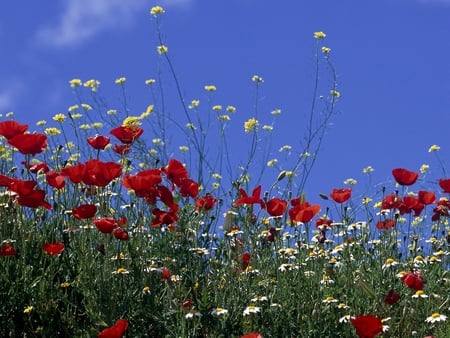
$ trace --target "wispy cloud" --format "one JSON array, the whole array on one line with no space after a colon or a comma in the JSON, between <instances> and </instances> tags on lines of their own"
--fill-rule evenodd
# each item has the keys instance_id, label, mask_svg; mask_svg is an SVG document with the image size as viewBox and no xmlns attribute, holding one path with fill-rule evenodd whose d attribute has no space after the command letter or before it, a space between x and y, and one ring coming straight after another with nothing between
<instances>
[{"instance_id":1,"label":"wispy cloud","mask_svg":"<svg viewBox=\"0 0 450 338\"><path fill-rule=\"evenodd\" d=\"M2 82L1 87L6 89L0 91L0 113L5 113L14 109L14 104L16 103L17 99L22 91L22 85L18 82L13 81L9 81L7 86L3 85L6 84Z\"/></svg>"},{"instance_id":2,"label":"wispy cloud","mask_svg":"<svg viewBox=\"0 0 450 338\"><path fill-rule=\"evenodd\" d=\"M117 27L122 27L130 23L134 15L148 6L148 2L144 0L67 0L65 9L59 19L54 26L47 26L41 29L37 33L37 42L56 47L62 47L79 44L103 31Z\"/></svg>"}]
</instances>

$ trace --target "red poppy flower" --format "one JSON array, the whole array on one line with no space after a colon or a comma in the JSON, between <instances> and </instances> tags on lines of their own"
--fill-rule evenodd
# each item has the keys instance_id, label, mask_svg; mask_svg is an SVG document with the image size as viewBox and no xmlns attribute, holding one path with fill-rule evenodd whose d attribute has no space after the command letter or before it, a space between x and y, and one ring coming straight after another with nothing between
<instances>
[{"instance_id":1,"label":"red poppy flower","mask_svg":"<svg viewBox=\"0 0 450 338\"><path fill-rule=\"evenodd\" d=\"M321 207L318 205L312 205L307 202L298 203L296 198L290 202L295 206L289 210L289 214L291 221L295 222L299 222L306 223L312 220L312 218L320 212Z\"/></svg>"},{"instance_id":2,"label":"red poppy flower","mask_svg":"<svg viewBox=\"0 0 450 338\"><path fill-rule=\"evenodd\" d=\"M118 226L117 222L114 218L110 217L104 217L102 218L96 219L93 221L98 230L103 233L112 233L114 229Z\"/></svg>"},{"instance_id":3,"label":"red poppy flower","mask_svg":"<svg viewBox=\"0 0 450 338\"><path fill-rule=\"evenodd\" d=\"M126 174L123 179L122 183L125 188L134 190L137 197L146 197L150 193L154 193L155 186L162 182L161 171L157 169L150 169L141 171L134 175Z\"/></svg>"},{"instance_id":4,"label":"red poppy flower","mask_svg":"<svg viewBox=\"0 0 450 338\"><path fill-rule=\"evenodd\" d=\"M37 133L19 134L8 140L8 144L14 147L23 154L28 155L35 155L44 151L47 147L47 137L45 134Z\"/></svg>"},{"instance_id":5,"label":"red poppy flower","mask_svg":"<svg viewBox=\"0 0 450 338\"><path fill-rule=\"evenodd\" d=\"M124 334L128 327L128 321L124 319L119 319L114 325L110 327L105 329L98 333L98 338L119 338L123 337Z\"/></svg>"},{"instance_id":6,"label":"red poppy flower","mask_svg":"<svg viewBox=\"0 0 450 338\"><path fill-rule=\"evenodd\" d=\"M45 174L46 173L49 171L49 167L48 166L45 162L40 162L42 163L32 164L28 165L28 169L33 173L37 173L42 170ZM26 165L25 161L24 163L23 161L22 163Z\"/></svg>"},{"instance_id":7,"label":"red poppy flower","mask_svg":"<svg viewBox=\"0 0 450 338\"><path fill-rule=\"evenodd\" d=\"M118 227L113 230L113 234L115 238L121 240L125 241L129 239L129 237L128 232L124 229L120 227Z\"/></svg>"},{"instance_id":8,"label":"red poppy flower","mask_svg":"<svg viewBox=\"0 0 450 338\"><path fill-rule=\"evenodd\" d=\"M17 135L23 134L27 131L28 127L29 126L25 124L21 124L13 120L7 120L9 121L4 121L0 122L0 135L4 136L8 141L10 139Z\"/></svg>"},{"instance_id":9,"label":"red poppy flower","mask_svg":"<svg viewBox=\"0 0 450 338\"><path fill-rule=\"evenodd\" d=\"M44 190L36 189L37 182L29 180L12 179L9 185L9 191L13 192L12 197L19 205L34 208L41 206L45 208L50 210L51 206L45 199L46 194Z\"/></svg>"},{"instance_id":10,"label":"red poppy flower","mask_svg":"<svg viewBox=\"0 0 450 338\"><path fill-rule=\"evenodd\" d=\"M249 332L251 333L247 333L239 337L242 338L263 338L263 337L260 333L254 332Z\"/></svg>"},{"instance_id":11,"label":"red poppy flower","mask_svg":"<svg viewBox=\"0 0 450 338\"><path fill-rule=\"evenodd\" d=\"M73 183L77 184L81 182L84 174L84 170L85 168L84 164L80 163L77 164L72 166L70 166L66 167L61 170L61 175L62 175L69 178L72 182Z\"/></svg>"},{"instance_id":12,"label":"red poppy flower","mask_svg":"<svg viewBox=\"0 0 450 338\"><path fill-rule=\"evenodd\" d=\"M174 198L172 193L167 187L162 185L158 185L155 190L155 197L159 197L162 202L173 212L177 212L179 207L177 203L175 203ZM148 199L149 198L146 199L149 204L155 204L155 203L152 198ZM154 203L149 203L152 202Z\"/></svg>"},{"instance_id":13,"label":"red poppy flower","mask_svg":"<svg viewBox=\"0 0 450 338\"><path fill-rule=\"evenodd\" d=\"M187 308L191 307L191 306L193 303L192 299L187 299L182 302L182 306L183 308Z\"/></svg>"},{"instance_id":14,"label":"red poppy flower","mask_svg":"<svg viewBox=\"0 0 450 338\"><path fill-rule=\"evenodd\" d=\"M375 316L369 315L362 315L364 316L359 316L355 318L351 318L351 321L356 330L358 337L363 338L373 338L377 335L383 332L383 327L381 319Z\"/></svg>"},{"instance_id":15,"label":"red poppy flower","mask_svg":"<svg viewBox=\"0 0 450 338\"><path fill-rule=\"evenodd\" d=\"M441 200L437 202L437 206L433 211L432 221L438 221L442 215L443 218L444 217L449 217L450 215L449 211L450 207L450 201L446 200Z\"/></svg>"},{"instance_id":16,"label":"red poppy flower","mask_svg":"<svg viewBox=\"0 0 450 338\"><path fill-rule=\"evenodd\" d=\"M82 180L84 184L90 185L94 185L100 187L104 187L108 185L111 181L119 177L122 173L122 165L112 162L103 162L99 160L94 159L90 159L85 163L83 176Z\"/></svg>"},{"instance_id":17,"label":"red poppy flower","mask_svg":"<svg viewBox=\"0 0 450 338\"><path fill-rule=\"evenodd\" d=\"M439 179L438 183L440 187L441 187L444 193L450 193L450 178L446 178L448 179Z\"/></svg>"},{"instance_id":18,"label":"red poppy flower","mask_svg":"<svg viewBox=\"0 0 450 338\"><path fill-rule=\"evenodd\" d=\"M64 188L65 184L65 177L59 173L54 171L48 171L46 174L46 180L49 185L57 189L61 189Z\"/></svg>"},{"instance_id":19,"label":"red poppy flower","mask_svg":"<svg viewBox=\"0 0 450 338\"><path fill-rule=\"evenodd\" d=\"M285 213L287 206L287 202L284 200L275 197L275 198L270 199L265 205L265 207L270 216L275 217L280 217Z\"/></svg>"},{"instance_id":20,"label":"red poppy flower","mask_svg":"<svg viewBox=\"0 0 450 338\"><path fill-rule=\"evenodd\" d=\"M402 282L407 286L412 289L416 291L421 290L423 290L424 282L422 276L417 272L413 272L409 271L401 277Z\"/></svg>"},{"instance_id":21,"label":"red poppy flower","mask_svg":"<svg viewBox=\"0 0 450 338\"><path fill-rule=\"evenodd\" d=\"M415 172L413 172L403 168L397 168L392 170L392 174L394 178L399 185L407 186L412 185L417 181L419 174Z\"/></svg>"},{"instance_id":22,"label":"red poppy flower","mask_svg":"<svg viewBox=\"0 0 450 338\"><path fill-rule=\"evenodd\" d=\"M330 193L330 197L337 203L343 203L347 201L351 197L352 189L350 188L346 188L336 189L336 188Z\"/></svg>"},{"instance_id":23,"label":"red poppy flower","mask_svg":"<svg viewBox=\"0 0 450 338\"><path fill-rule=\"evenodd\" d=\"M126 144L120 144L122 145L115 144L113 147L113 151L118 154L123 156L124 155L128 154L131 150L131 149L130 145Z\"/></svg>"},{"instance_id":24,"label":"red poppy flower","mask_svg":"<svg viewBox=\"0 0 450 338\"><path fill-rule=\"evenodd\" d=\"M5 175L1 174L0 175L0 186L7 187L11 186L9 185L15 180Z\"/></svg>"},{"instance_id":25,"label":"red poppy flower","mask_svg":"<svg viewBox=\"0 0 450 338\"><path fill-rule=\"evenodd\" d=\"M166 280L170 280L170 279L172 275L171 271L167 268L163 267L163 269L162 267L160 271L161 273L161 279Z\"/></svg>"},{"instance_id":26,"label":"red poppy flower","mask_svg":"<svg viewBox=\"0 0 450 338\"><path fill-rule=\"evenodd\" d=\"M376 227L377 229L382 230L387 230L392 228L395 227L396 223L393 219L384 219L386 220L381 220L377 222Z\"/></svg>"},{"instance_id":27,"label":"red poppy flower","mask_svg":"<svg viewBox=\"0 0 450 338\"><path fill-rule=\"evenodd\" d=\"M241 187L239 190L240 194L240 198L239 199L235 201L234 206L236 207L240 205L244 205L259 204L263 207L264 206L264 202L260 197L262 187L259 184L253 191L251 196L248 196L247 192L243 189Z\"/></svg>"},{"instance_id":28,"label":"red poppy flower","mask_svg":"<svg viewBox=\"0 0 450 338\"><path fill-rule=\"evenodd\" d=\"M178 215L176 211L172 210L167 211L163 211L158 208L153 208L152 213L154 216L151 223L151 227L159 227L162 225L169 225L178 221Z\"/></svg>"},{"instance_id":29,"label":"red poppy flower","mask_svg":"<svg viewBox=\"0 0 450 338\"><path fill-rule=\"evenodd\" d=\"M198 198L195 203L196 210L200 210L205 211L212 209L215 205L217 200L209 193L207 193L204 197Z\"/></svg>"},{"instance_id":30,"label":"red poppy flower","mask_svg":"<svg viewBox=\"0 0 450 338\"><path fill-rule=\"evenodd\" d=\"M167 177L174 185L181 186L181 181L188 178L188 172L187 170L181 162L175 159L171 159L168 164L165 168L162 168L162 171L165 173Z\"/></svg>"},{"instance_id":31,"label":"red poppy flower","mask_svg":"<svg viewBox=\"0 0 450 338\"><path fill-rule=\"evenodd\" d=\"M186 197L190 196L190 197L195 199L198 195L199 187L198 183L193 180L189 178L188 178L181 180L179 187L180 187L180 192L181 196Z\"/></svg>"},{"instance_id":32,"label":"red poppy flower","mask_svg":"<svg viewBox=\"0 0 450 338\"><path fill-rule=\"evenodd\" d=\"M436 197L435 193L430 191L426 191L420 190L418 193L418 198L419 202L425 205L429 205L435 203L436 199Z\"/></svg>"},{"instance_id":33,"label":"red poppy flower","mask_svg":"<svg viewBox=\"0 0 450 338\"><path fill-rule=\"evenodd\" d=\"M330 225L334 222L330 219L326 218L318 218L315 223L315 227L320 229L323 230L327 230L332 228L332 225Z\"/></svg>"},{"instance_id":34,"label":"red poppy flower","mask_svg":"<svg viewBox=\"0 0 450 338\"><path fill-rule=\"evenodd\" d=\"M14 248L11 244L5 243L0 248L0 257L3 257L12 256L16 254L16 250Z\"/></svg>"},{"instance_id":35,"label":"red poppy flower","mask_svg":"<svg viewBox=\"0 0 450 338\"><path fill-rule=\"evenodd\" d=\"M384 303L390 305L392 305L398 302L400 299L401 298L399 294L394 291L395 290L390 289L384 299Z\"/></svg>"},{"instance_id":36,"label":"red poppy flower","mask_svg":"<svg viewBox=\"0 0 450 338\"><path fill-rule=\"evenodd\" d=\"M118 140L124 144L131 144L136 140L143 134L144 130L141 128L137 126L121 126L111 130L110 133L111 134L117 138Z\"/></svg>"},{"instance_id":37,"label":"red poppy flower","mask_svg":"<svg viewBox=\"0 0 450 338\"><path fill-rule=\"evenodd\" d=\"M422 211L424 208L424 204L420 203L418 199L413 196L407 196L403 197L401 205L399 207L400 214L410 213L414 210L414 215L415 217L419 216Z\"/></svg>"},{"instance_id":38,"label":"red poppy flower","mask_svg":"<svg viewBox=\"0 0 450 338\"><path fill-rule=\"evenodd\" d=\"M19 195L26 195L30 194L34 190L37 185L37 182L33 180L29 180L11 179L9 186L9 190L18 194Z\"/></svg>"},{"instance_id":39,"label":"red poppy flower","mask_svg":"<svg viewBox=\"0 0 450 338\"><path fill-rule=\"evenodd\" d=\"M47 244L43 244L42 247L45 252L50 255L57 255L61 253L65 249L64 244L60 243L45 243Z\"/></svg>"},{"instance_id":40,"label":"red poppy flower","mask_svg":"<svg viewBox=\"0 0 450 338\"><path fill-rule=\"evenodd\" d=\"M88 137L87 140L88 144L95 149L100 150L104 150L106 146L110 143L110 138L102 135L96 135L92 137Z\"/></svg>"},{"instance_id":41,"label":"red poppy flower","mask_svg":"<svg viewBox=\"0 0 450 338\"><path fill-rule=\"evenodd\" d=\"M251 258L251 254L248 252L244 252L241 257L242 265L242 270L245 270L248 266Z\"/></svg>"},{"instance_id":42,"label":"red poppy flower","mask_svg":"<svg viewBox=\"0 0 450 338\"><path fill-rule=\"evenodd\" d=\"M94 217L97 211L97 207L93 204L85 204L76 207L72 209L72 216L76 219L81 220L88 219Z\"/></svg>"},{"instance_id":43,"label":"red poppy flower","mask_svg":"<svg viewBox=\"0 0 450 338\"><path fill-rule=\"evenodd\" d=\"M400 197L395 194L389 194L384 197L382 201L382 205L381 208L386 210L397 209L401 206L402 201L401 197Z\"/></svg>"}]
</instances>

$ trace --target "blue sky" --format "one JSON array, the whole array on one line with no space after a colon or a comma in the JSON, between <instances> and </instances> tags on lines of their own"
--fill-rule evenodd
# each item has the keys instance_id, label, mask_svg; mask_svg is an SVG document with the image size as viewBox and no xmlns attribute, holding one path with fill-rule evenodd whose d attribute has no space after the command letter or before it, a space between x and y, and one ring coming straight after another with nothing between
<instances>
[{"instance_id":1,"label":"blue sky","mask_svg":"<svg viewBox=\"0 0 450 338\"><path fill-rule=\"evenodd\" d=\"M47 120L76 102L68 83L71 78L99 79L103 94L113 105L118 103L120 92L113 81L122 75L127 78L127 98L131 110L140 114L151 101L143 81L158 74L158 57L155 48L158 43L149 9L159 4L167 10L162 19L162 33L187 101L205 98L203 85L214 84L219 88L214 98L217 104L237 106L236 120L243 121L252 116L254 93L251 77L256 74L265 78L260 93L260 108L263 115L279 108L283 113L275 125L273 143L275 151L284 144L295 146L304 133L304 115L308 111L312 87L315 44L312 32L323 31L327 34L324 44L332 49L331 58L338 76L338 89L342 94L338 106L339 114L335 116L325 137L322 150L308 188L311 194L330 191L335 187L342 187L344 179L352 177L364 183L362 168L371 165L374 169L375 182L389 180L392 167L403 167L416 171L424 163L429 163L436 176L442 176L432 155L426 151L433 143L441 146L440 157L445 161L450 154L448 127L450 123L450 23L450 0L305 1L217 0L206 1L198 0L155 1L133 0L45 0L26 4L16 1L3 1L0 5L0 41L1 45L0 82L0 113L13 111L18 122L29 122L31 130L38 119ZM236 143L245 142L242 124L236 124L231 131ZM174 84L167 80L168 99L176 101Z\"/></svg>"}]
</instances>

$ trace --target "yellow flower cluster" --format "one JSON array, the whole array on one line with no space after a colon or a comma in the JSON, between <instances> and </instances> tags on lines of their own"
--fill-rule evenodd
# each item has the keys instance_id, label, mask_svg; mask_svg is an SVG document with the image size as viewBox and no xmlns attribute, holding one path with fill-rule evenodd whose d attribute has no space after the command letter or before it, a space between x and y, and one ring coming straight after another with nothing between
<instances>
[{"instance_id":1,"label":"yellow flower cluster","mask_svg":"<svg viewBox=\"0 0 450 338\"><path fill-rule=\"evenodd\" d=\"M216 91L216 86L212 85L205 85L204 88L205 90L210 92L215 91Z\"/></svg>"},{"instance_id":2,"label":"yellow flower cluster","mask_svg":"<svg viewBox=\"0 0 450 338\"><path fill-rule=\"evenodd\" d=\"M87 87L91 89L91 91L96 92L100 84L101 83L97 80L92 79L85 82L83 83L84 87Z\"/></svg>"},{"instance_id":3,"label":"yellow flower cluster","mask_svg":"<svg viewBox=\"0 0 450 338\"><path fill-rule=\"evenodd\" d=\"M249 133L254 130L259 126L259 124L258 120L254 118L251 118L245 122L244 125L244 129L246 133Z\"/></svg>"},{"instance_id":4,"label":"yellow flower cluster","mask_svg":"<svg viewBox=\"0 0 450 338\"><path fill-rule=\"evenodd\" d=\"M166 12L164 10L161 6L155 6L151 8L150 13L151 15L155 16L160 15Z\"/></svg>"},{"instance_id":5,"label":"yellow flower cluster","mask_svg":"<svg viewBox=\"0 0 450 338\"><path fill-rule=\"evenodd\" d=\"M319 32L314 32L314 38L317 39L323 39L327 36L326 35L324 32L321 31L317 31Z\"/></svg>"},{"instance_id":6,"label":"yellow flower cluster","mask_svg":"<svg viewBox=\"0 0 450 338\"><path fill-rule=\"evenodd\" d=\"M59 123L63 123L65 121L66 117L64 114L60 113L58 114L57 114L53 116L53 120Z\"/></svg>"},{"instance_id":7,"label":"yellow flower cluster","mask_svg":"<svg viewBox=\"0 0 450 338\"><path fill-rule=\"evenodd\" d=\"M126 82L126 78L124 77L119 77L121 78L117 78L115 81L115 84L124 84Z\"/></svg>"},{"instance_id":8,"label":"yellow flower cluster","mask_svg":"<svg viewBox=\"0 0 450 338\"><path fill-rule=\"evenodd\" d=\"M168 47L164 45L161 45L157 46L157 51L160 55L164 54L168 52Z\"/></svg>"},{"instance_id":9,"label":"yellow flower cluster","mask_svg":"<svg viewBox=\"0 0 450 338\"><path fill-rule=\"evenodd\" d=\"M75 78L71 80L70 79L69 83L72 88L78 87L82 85L82 81L80 79L76 78Z\"/></svg>"},{"instance_id":10,"label":"yellow flower cluster","mask_svg":"<svg viewBox=\"0 0 450 338\"><path fill-rule=\"evenodd\" d=\"M141 125L140 117L136 116L127 116L123 121L122 126L137 126Z\"/></svg>"}]
</instances>

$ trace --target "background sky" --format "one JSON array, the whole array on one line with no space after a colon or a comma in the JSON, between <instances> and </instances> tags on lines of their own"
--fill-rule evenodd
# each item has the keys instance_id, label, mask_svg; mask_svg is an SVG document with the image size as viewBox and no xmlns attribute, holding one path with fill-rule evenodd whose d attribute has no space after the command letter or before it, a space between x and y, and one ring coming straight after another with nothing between
<instances>
[{"instance_id":1,"label":"background sky","mask_svg":"<svg viewBox=\"0 0 450 338\"><path fill-rule=\"evenodd\" d=\"M99 79L102 93L113 105L119 102L120 90L113 80L126 76L127 100L132 113L140 114L152 102L144 83L147 78L156 78L159 68L154 20L149 13L151 6L162 5L166 11L161 22L162 34L187 101L195 99L205 100L204 85L213 84L219 88L212 103L237 106L236 119L240 122L252 117L255 91L250 78L256 74L264 77L259 104L262 114L281 108L282 114L275 125L274 150L285 144L295 145L304 133L304 117L308 111L314 75L315 31L323 31L328 35L323 43L331 49L331 58L338 76L338 89L342 95L337 106L339 111L325 137L319 159L307 188L312 196L342 186L345 179L352 177L364 183L363 168L371 165L374 169L374 183L391 179L391 170L398 166L417 171L423 163L429 163L436 176L442 176L433 156L427 150L433 143L441 146L440 157L445 163L450 153L449 137L450 115L450 0L390 0L342 1L202 0L149 1L143 0L43 0L38 2L4 1L0 2L0 113L13 111L16 121L29 123L32 131L37 120L49 120L57 113L66 113L68 107L77 102L68 83L71 78ZM233 126L237 142L245 142L242 123ZM167 81L168 100L176 101L174 84Z\"/></svg>"}]
</instances>

